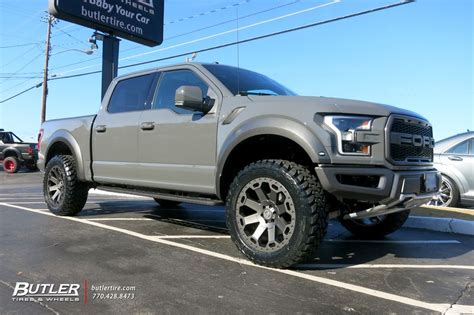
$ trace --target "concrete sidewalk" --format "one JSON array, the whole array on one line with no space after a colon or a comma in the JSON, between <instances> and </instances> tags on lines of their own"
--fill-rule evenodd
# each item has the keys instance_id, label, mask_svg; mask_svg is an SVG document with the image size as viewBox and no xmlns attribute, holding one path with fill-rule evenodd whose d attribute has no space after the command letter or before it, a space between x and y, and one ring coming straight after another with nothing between
<instances>
[{"instance_id":1,"label":"concrete sidewalk","mask_svg":"<svg viewBox=\"0 0 474 315\"><path fill-rule=\"evenodd\" d=\"M423 206L418 208L412 209L410 217L405 224L405 227L417 228L435 231L468 235L474 235L474 209L467 209L443 207Z\"/></svg>"}]
</instances>

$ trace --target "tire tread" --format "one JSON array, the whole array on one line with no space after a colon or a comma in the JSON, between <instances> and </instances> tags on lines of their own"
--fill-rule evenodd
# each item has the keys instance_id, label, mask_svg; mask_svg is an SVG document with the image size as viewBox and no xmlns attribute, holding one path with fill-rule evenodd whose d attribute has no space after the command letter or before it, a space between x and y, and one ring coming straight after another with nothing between
<instances>
[{"instance_id":1,"label":"tire tread","mask_svg":"<svg viewBox=\"0 0 474 315\"><path fill-rule=\"evenodd\" d=\"M247 254L235 240L238 236L231 232L231 236L241 251L252 261L257 264L275 268L286 268L295 264L303 262L313 257L316 250L326 234L328 221L329 205L329 201L324 190L314 174L312 174L308 168L293 162L285 160L260 160L250 164L240 171L231 185L227 199L226 208L230 211L234 211L231 207L231 201L234 195L238 193L238 179L243 174L263 167L272 169L276 171L282 171L289 175L295 182L298 188L298 197L300 201L306 208L310 209L310 229L304 242L298 246L298 248L294 255L283 260L270 262L266 260L261 260L253 256ZM227 215L227 227L231 226L230 217L231 216Z\"/></svg>"}]
</instances>

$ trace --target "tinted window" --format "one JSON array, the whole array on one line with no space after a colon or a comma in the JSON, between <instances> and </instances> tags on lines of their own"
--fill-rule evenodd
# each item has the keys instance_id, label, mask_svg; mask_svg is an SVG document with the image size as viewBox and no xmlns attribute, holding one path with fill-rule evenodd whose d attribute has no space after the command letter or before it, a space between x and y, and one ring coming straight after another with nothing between
<instances>
[{"instance_id":1,"label":"tinted window","mask_svg":"<svg viewBox=\"0 0 474 315\"><path fill-rule=\"evenodd\" d=\"M148 97L151 85L155 74L148 74L150 75L140 76L120 81L115 88L108 107L108 113L117 113L135 111L144 109L146 101Z\"/></svg>"},{"instance_id":2,"label":"tinted window","mask_svg":"<svg viewBox=\"0 0 474 315\"><path fill-rule=\"evenodd\" d=\"M203 65L209 71L231 91L235 95L241 94L242 95L296 95L296 94L284 86L262 74L239 68L229 66L217 65L211 64L213 65Z\"/></svg>"},{"instance_id":3,"label":"tinted window","mask_svg":"<svg viewBox=\"0 0 474 315\"><path fill-rule=\"evenodd\" d=\"M6 133L0 133L0 141L2 141L4 143L12 143L14 142L12 137L10 133L4 132Z\"/></svg>"},{"instance_id":4,"label":"tinted window","mask_svg":"<svg viewBox=\"0 0 474 315\"><path fill-rule=\"evenodd\" d=\"M173 110L178 113L191 113L193 112L182 108L175 107L175 94L177 89L182 86L195 86L200 87L204 98L207 95L209 88L207 84L193 72L190 70L178 70L163 73L160 81L158 91L155 97L154 108L169 108Z\"/></svg>"},{"instance_id":5,"label":"tinted window","mask_svg":"<svg viewBox=\"0 0 474 315\"><path fill-rule=\"evenodd\" d=\"M447 153L458 154L468 154L469 150L468 145L469 145L469 141L467 140L453 147L447 151Z\"/></svg>"},{"instance_id":6,"label":"tinted window","mask_svg":"<svg viewBox=\"0 0 474 315\"><path fill-rule=\"evenodd\" d=\"M474 155L474 139L471 139L470 142L470 149L469 153L470 155Z\"/></svg>"}]
</instances>

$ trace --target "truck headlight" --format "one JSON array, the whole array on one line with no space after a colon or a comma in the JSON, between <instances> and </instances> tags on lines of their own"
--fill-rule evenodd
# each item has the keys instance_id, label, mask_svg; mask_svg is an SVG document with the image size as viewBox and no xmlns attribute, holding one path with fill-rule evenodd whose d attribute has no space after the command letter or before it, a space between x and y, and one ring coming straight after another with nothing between
<instances>
[{"instance_id":1,"label":"truck headlight","mask_svg":"<svg viewBox=\"0 0 474 315\"><path fill-rule=\"evenodd\" d=\"M356 131L370 131L372 127L373 118L369 117L355 116L325 116L324 120L325 124L331 128L336 133L338 142L338 150L341 155L363 155L367 156L370 155L370 145L357 142L356 135Z\"/></svg>"}]
</instances>

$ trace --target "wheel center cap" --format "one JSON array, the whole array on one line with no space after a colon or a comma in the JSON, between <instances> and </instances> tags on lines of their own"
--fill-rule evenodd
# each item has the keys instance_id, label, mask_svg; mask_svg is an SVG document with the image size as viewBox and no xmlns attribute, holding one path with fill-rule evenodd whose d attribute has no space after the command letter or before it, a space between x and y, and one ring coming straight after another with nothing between
<instances>
[{"instance_id":1,"label":"wheel center cap","mask_svg":"<svg viewBox=\"0 0 474 315\"><path fill-rule=\"evenodd\" d=\"M264 210L262 215L265 220L270 220L272 218L274 211L274 209L269 207L266 207L265 210Z\"/></svg>"}]
</instances>

